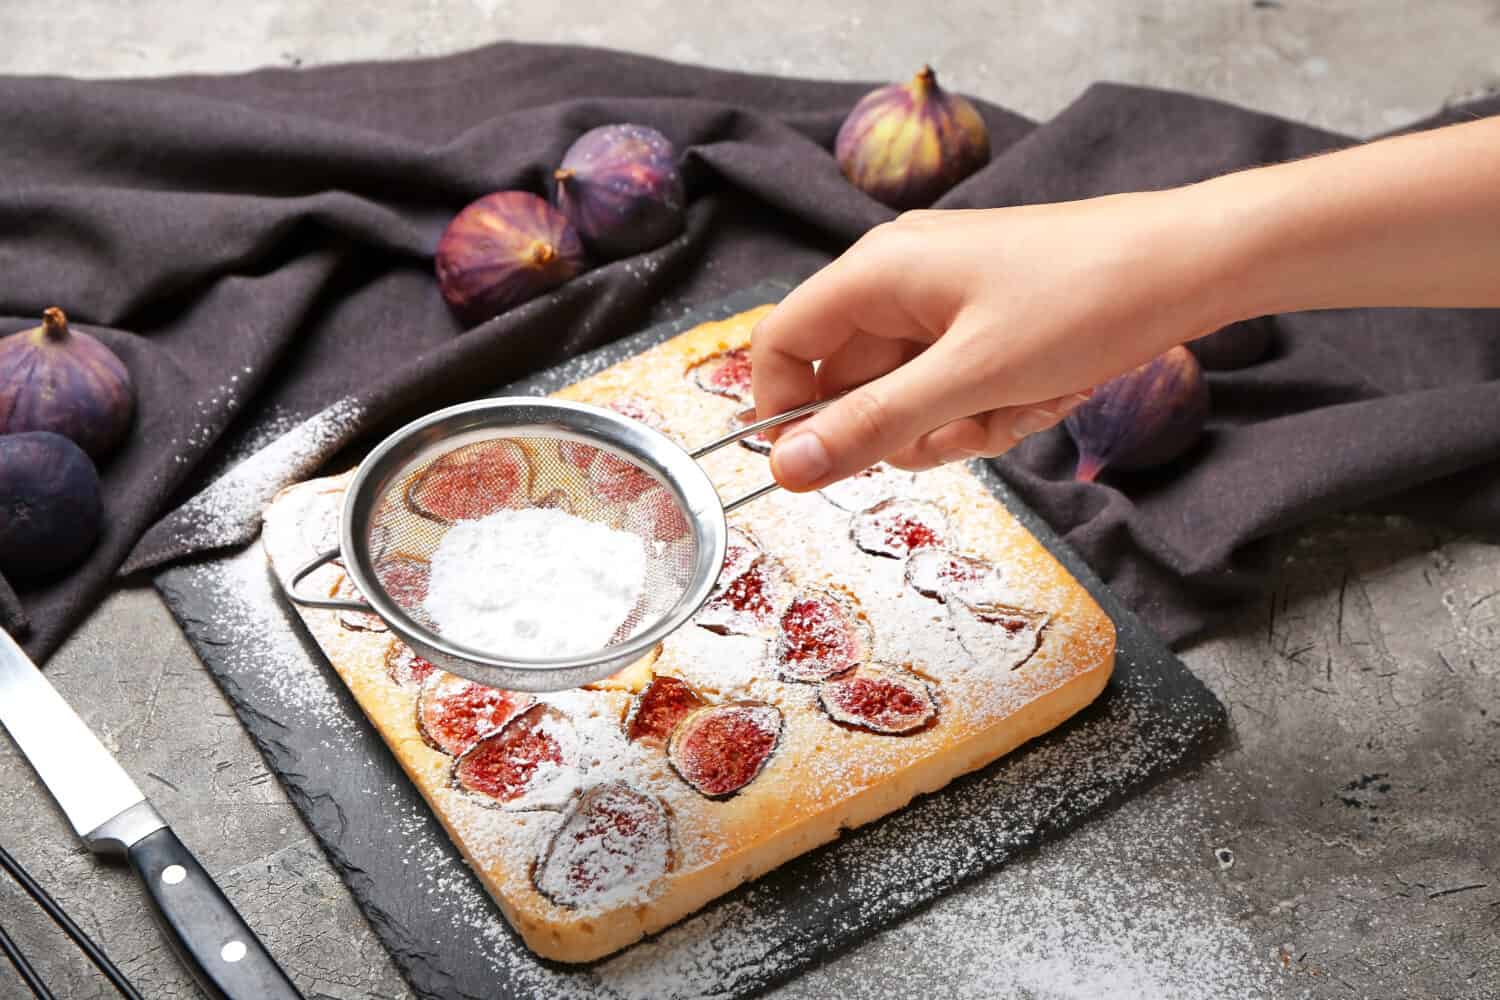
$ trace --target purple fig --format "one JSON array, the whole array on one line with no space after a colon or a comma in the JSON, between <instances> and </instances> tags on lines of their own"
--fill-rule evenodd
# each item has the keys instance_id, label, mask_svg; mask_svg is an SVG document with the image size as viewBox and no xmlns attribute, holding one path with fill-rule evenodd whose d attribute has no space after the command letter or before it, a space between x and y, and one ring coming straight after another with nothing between
<instances>
[{"instance_id":1,"label":"purple fig","mask_svg":"<svg viewBox=\"0 0 1500 1000\"><path fill-rule=\"evenodd\" d=\"M1231 370L1245 367L1260 361L1270 350L1272 336L1269 319L1263 318L1232 324L1191 342L1187 345L1204 370Z\"/></svg>"},{"instance_id":2,"label":"purple fig","mask_svg":"<svg viewBox=\"0 0 1500 1000\"><path fill-rule=\"evenodd\" d=\"M584 248L575 229L562 214L537 195L522 191L501 191L484 196L464 208L451 221L439 241L436 254L436 272L444 299L466 322L487 319L559 285L581 272L585 266Z\"/></svg>"},{"instance_id":3,"label":"purple fig","mask_svg":"<svg viewBox=\"0 0 1500 1000\"><path fill-rule=\"evenodd\" d=\"M99 532L102 512L99 479L92 460L76 443L61 435L46 430L0 435L0 573L17 580L49 577L72 569L92 550Z\"/></svg>"},{"instance_id":4,"label":"purple fig","mask_svg":"<svg viewBox=\"0 0 1500 1000\"><path fill-rule=\"evenodd\" d=\"M1091 483L1104 468L1139 469L1165 464L1184 453L1196 442L1203 429L1209 409L1209 391L1196 358L1185 347L1176 346L1152 360L1098 387L1087 401L1067 416L1064 422L1080 453L1074 478Z\"/></svg>"},{"instance_id":5,"label":"purple fig","mask_svg":"<svg viewBox=\"0 0 1500 1000\"><path fill-rule=\"evenodd\" d=\"M588 249L602 258L616 259L656 248L677 236L684 229L685 190L677 165L676 149L664 135L651 127L629 124L599 126L583 134L571 145L554 175L556 183L554 202L578 231Z\"/></svg>"},{"instance_id":6,"label":"purple fig","mask_svg":"<svg viewBox=\"0 0 1500 1000\"><path fill-rule=\"evenodd\" d=\"M835 155L846 177L864 192L896 210L925 208L960 181L988 163L991 151L986 126L971 102L941 89L931 68L925 66L909 83L884 86L862 97L843 123L836 137Z\"/></svg>"},{"instance_id":7,"label":"purple fig","mask_svg":"<svg viewBox=\"0 0 1500 1000\"><path fill-rule=\"evenodd\" d=\"M124 364L107 346L88 334L70 330L63 310L53 307L44 311L42 326L0 338L0 434L47 430L70 438L96 460L104 458L120 443L129 428L133 410L132 382Z\"/></svg>"}]
</instances>

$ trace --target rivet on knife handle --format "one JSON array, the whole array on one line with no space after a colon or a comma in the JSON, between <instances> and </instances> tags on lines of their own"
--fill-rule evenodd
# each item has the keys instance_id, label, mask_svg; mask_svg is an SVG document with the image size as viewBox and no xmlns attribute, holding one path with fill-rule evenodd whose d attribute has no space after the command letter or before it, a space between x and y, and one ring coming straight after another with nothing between
<instances>
[{"instance_id":1,"label":"rivet on knife handle","mask_svg":"<svg viewBox=\"0 0 1500 1000\"><path fill-rule=\"evenodd\" d=\"M215 1000L302 1000L300 993L201 865L168 827L163 827L128 848L127 859L147 888L150 898L180 957L206 994Z\"/></svg>"}]
</instances>

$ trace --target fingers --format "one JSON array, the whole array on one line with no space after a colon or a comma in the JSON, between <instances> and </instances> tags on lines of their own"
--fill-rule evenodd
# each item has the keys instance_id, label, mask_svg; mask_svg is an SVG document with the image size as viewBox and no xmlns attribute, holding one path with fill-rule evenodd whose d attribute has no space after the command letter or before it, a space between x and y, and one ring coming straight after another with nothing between
<instances>
[{"instance_id":1,"label":"fingers","mask_svg":"<svg viewBox=\"0 0 1500 1000\"><path fill-rule=\"evenodd\" d=\"M869 382L895 369L915 357L923 349L923 345L911 341L876 337L865 334L858 334L831 355L820 362L817 368L817 382L820 395L825 398L836 395Z\"/></svg>"},{"instance_id":2,"label":"fingers","mask_svg":"<svg viewBox=\"0 0 1500 1000\"><path fill-rule=\"evenodd\" d=\"M921 471L950 463L1002 452L1015 442L1009 431L1010 410L995 410L955 420L925 434L907 446L884 458L888 463L912 471Z\"/></svg>"},{"instance_id":3,"label":"fingers","mask_svg":"<svg viewBox=\"0 0 1500 1000\"><path fill-rule=\"evenodd\" d=\"M1022 332L994 326L993 309L977 307L966 293L974 276L961 268L920 266L945 240L954 212L910 213L869 233L854 248L797 288L756 327L751 343L752 383L758 418L763 419L849 389L849 393L812 417L780 430L771 454L772 472L783 487L795 491L814 490L892 456L902 464L923 467L973 456L1003 454L1022 436L1055 425L1082 397L1032 402L1044 383L1061 381L1025 363L1035 352L1034 324L1016 324Z\"/></svg>"},{"instance_id":4,"label":"fingers","mask_svg":"<svg viewBox=\"0 0 1500 1000\"><path fill-rule=\"evenodd\" d=\"M899 274L906 260L905 238L888 225L875 228L846 253L799 286L756 326L751 345L753 395L757 403L757 417L763 419L817 399L818 380L814 372L814 363L836 357L855 340L907 340L920 344L932 343L943 330L927 328L907 313L893 289L892 274Z\"/></svg>"},{"instance_id":5,"label":"fingers","mask_svg":"<svg viewBox=\"0 0 1500 1000\"><path fill-rule=\"evenodd\" d=\"M925 434L906 447L886 457L886 461L901 468L918 471L957 461L962 461L977 457L997 457L1026 437L1056 425L1089 397L1089 392L1056 398L1033 406L1003 408L952 421Z\"/></svg>"},{"instance_id":6,"label":"fingers","mask_svg":"<svg viewBox=\"0 0 1500 1000\"><path fill-rule=\"evenodd\" d=\"M797 492L816 489L866 468L885 456L897 452L931 430L963 415L962 393L954 393L952 373L945 371L941 349L926 350L908 363L856 389L785 434L771 450L771 468L781 486Z\"/></svg>"}]
</instances>

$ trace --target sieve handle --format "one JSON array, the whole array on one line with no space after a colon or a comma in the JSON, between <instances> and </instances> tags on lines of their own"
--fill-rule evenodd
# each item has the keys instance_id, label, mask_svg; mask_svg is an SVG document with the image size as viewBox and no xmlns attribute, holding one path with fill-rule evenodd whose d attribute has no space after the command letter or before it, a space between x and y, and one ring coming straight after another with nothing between
<instances>
[{"instance_id":1,"label":"sieve handle","mask_svg":"<svg viewBox=\"0 0 1500 1000\"><path fill-rule=\"evenodd\" d=\"M780 488L778 483L772 481L734 500L723 505L723 510L726 515Z\"/></svg>"},{"instance_id":2,"label":"sieve handle","mask_svg":"<svg viewBox=\"0 0 1500 1000\"><path fill-rule=\"evenodd\" d=\"M840 395L808 403L777 415L748 425L707 444L691 454L695 461L727 445L733 444L767 429L785 424L819 411L837 400ZM778 483L772 481L724 505L723 509L726 515L780 488Z\"/></svg>"},{"instance_id":3,"label":"sieve handle","mask_svg":"<svg viewBox=\"0 0 1500 1000\"><path fill-rule=\"evenodd\" d=\"M311 597L299 594L297 588L301 581L323 566L339 556L341 551L337 548L321 553L295 571L283 589L291 601L299 606L333 610L349 610L371 612L371 607L362 601L329 598Z\"/></svg>"},{"instance_id":4,"label":"sieve handle","mask_svg":"<svg viewBox=\"0 0 1500 1000\"><path fill-rule=\"evenodd\" d=\"M816 400L774 416L745 426L703 446L692 453L691 457L696 460L700 459L711 453L768 429L793 421L821 410L842 397L834 396L826 399ZM736 501L736 505L751 500L766 491L762 490L753 495Z\"/></svg>"}]
</instances>

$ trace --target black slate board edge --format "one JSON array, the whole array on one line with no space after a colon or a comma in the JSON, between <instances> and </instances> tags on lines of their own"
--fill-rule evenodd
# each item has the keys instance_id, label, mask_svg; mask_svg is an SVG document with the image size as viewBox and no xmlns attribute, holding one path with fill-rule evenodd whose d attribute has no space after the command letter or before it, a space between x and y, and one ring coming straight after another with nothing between
<instances>
[{"instance_id":1,"label":"black slate board edge","mask_svg":"<svg viewBox=\"0 0 1500 1000\"><path fill-rule=\"evenodd\" d=\"M619 994L605 981L615 967L656 954L692 958L691 930L717 912L749 913L777 943L773 962L748 957L741 966L717 968L713 984L683 980L694 996L735 997L761 993L925 907L943 894L998 868L1018 852L1033 848L1211 751L1224 728L1225 709L1034 512L1021 503L990 463L975 463L973 469L1028 529L1086 586L1117 625L1120 651L1115 674L1099 701L1052 733L886 818L856 830L729 894L685 922L592 967L564 966L532 958L512 933L508 942L543 980L553 975L606 996ZM385 746L287 605L281 607L305 656L328 676L332 702L357 733L351 746L328 749L328 736L284 723L277 713L276 695L233 652L234 642L214 633L215 608L223 599L201 576L226 557L166 570L155 582L292 800L418 996L447 999L499 995L494 965L473 960L475 949L452 941L465 927L451 922L445 939L438 893L392 883L396 873L380 870L390 859L391 816L415 801L421 820L398 833L410 843L423 843L460 867L475 892L484 893ZM792 285L776 280L755 286L505 387L496 394L546 394L703 322L724 318L782 297ZM864 896L854 878L840 885L841 870L880 856L886 841L910 839L897 848L902 855L923 851L921 825L939 815L969 854L935 859L896 891ZM1049 758L1092 752L1095 742L1117 771L1082 787L1062 768L1047 769ZM349 777L334 759L345 753L372 774ZM352 790L373 777L388 786L373 800ZM528 996L527 983L518 978L503 996ZM1030 763L1034 772L1019 783L1006 778ZM1139 761L1116 759L1143 746ZM1000 808L1006 789L1018 790Z\"/></svg>"}]
</instances>

